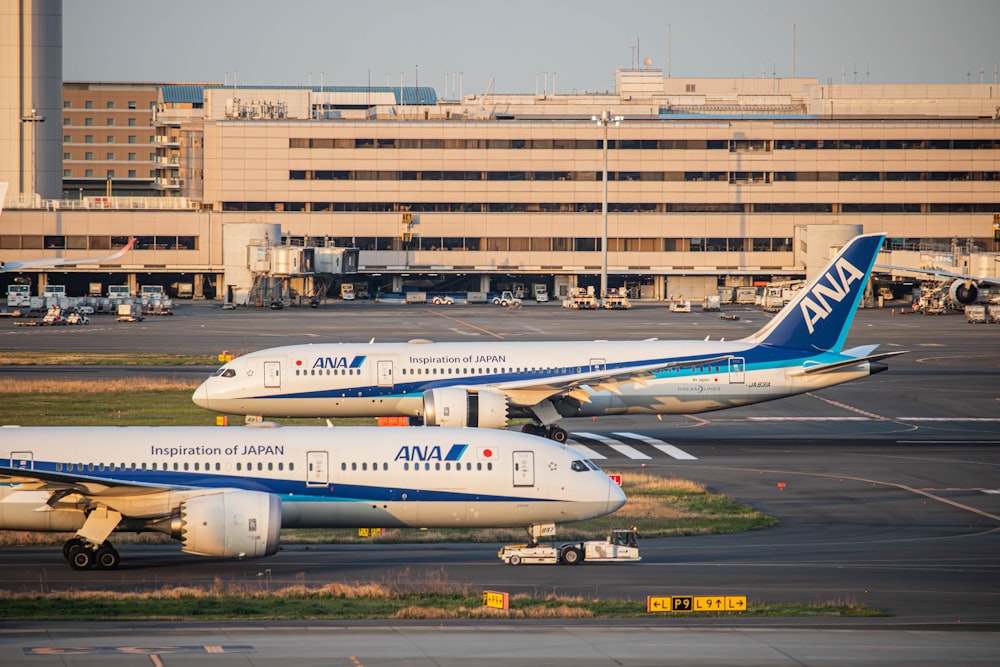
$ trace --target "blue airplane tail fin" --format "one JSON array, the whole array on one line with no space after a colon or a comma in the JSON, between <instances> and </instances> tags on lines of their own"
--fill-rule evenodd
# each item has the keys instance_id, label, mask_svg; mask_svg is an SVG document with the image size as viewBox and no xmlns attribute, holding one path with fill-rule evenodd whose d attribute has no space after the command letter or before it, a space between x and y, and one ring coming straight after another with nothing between
<instances>
[{"instance_id":1,"label":"blue airplane tail fin","mask_svg":"<svg viewBox=\"0 0 1000 667\"><path fill-rule=\"evenodd\" d=\"M884 233L857 236L847 243L817 276L812 279L768 324L746 341L758 344L806 349L811 348L839 352L842 348L884 239Z\"/></svg>"}]
</instances>

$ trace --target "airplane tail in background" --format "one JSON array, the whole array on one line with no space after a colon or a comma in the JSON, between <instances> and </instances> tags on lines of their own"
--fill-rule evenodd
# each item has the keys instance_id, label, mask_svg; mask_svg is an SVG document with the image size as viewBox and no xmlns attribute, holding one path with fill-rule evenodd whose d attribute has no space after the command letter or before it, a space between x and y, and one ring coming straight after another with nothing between
<instances>
[{"instance_id":1,"label":"airplane tail in background","mask_svg":"<svg viewBox=\"0 0 1000 667\"><path fill-rule=\"evenodd\" d=\"M857 236L849 241L821 272L806 285L775 318L759 331L745 340L757 344L804 349L809 348L841 352L885 236L880 233Z\"/></svg>"}]
</instances>

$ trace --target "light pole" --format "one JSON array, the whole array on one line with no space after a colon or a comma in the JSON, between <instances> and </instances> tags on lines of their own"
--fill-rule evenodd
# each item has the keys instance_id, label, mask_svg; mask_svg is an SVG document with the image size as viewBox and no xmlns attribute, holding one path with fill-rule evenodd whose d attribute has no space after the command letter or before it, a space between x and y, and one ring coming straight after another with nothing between
<instances>
[{"instance_id":1,"label":"light pole","mask_svg":"<svg viewBox=\"0 0 1000 667\"><path fill-rule=\"evenodd\" d=\"M31 189L26 193L21 193L34 195L36 188L36 139L37 131L34 126L38 123L45 121L45 117L37 114L36 109L31 109L31 113L20 117L21 123L30 124L32 133L31 138L31 163L29 172L31 175Z\"/></svg>"},{"instance_id":2,"label":"light pole","mask_svg":"<svg viewBox=\"0 0 1000 667\"><path fill-rule=\"evenodd\" d=\"M608 123L613 122L617 127L623 118L622 116L611 116L610 111L602 111L600 118L595 115L591 118L603 127L603 159L602 182L602 245L601 280L599 297L602 306L607 293L608 271Z\"/></svg>"}]
</instances>

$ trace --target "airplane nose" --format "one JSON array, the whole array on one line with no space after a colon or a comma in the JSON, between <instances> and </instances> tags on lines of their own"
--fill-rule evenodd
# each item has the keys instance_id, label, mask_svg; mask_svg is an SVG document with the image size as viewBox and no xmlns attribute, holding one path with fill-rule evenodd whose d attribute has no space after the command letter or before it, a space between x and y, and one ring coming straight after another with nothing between
<instances>
[{"instance_id":1,"label":"airplane nose","mask_svg":"<svg viewBox=\"0 0 1000 667\"><path fill-rule=\"evenodd\" d=\"M608 477L609 490L608 499L608 505L607 509L608 513L613 513L625 505L627 499L625 494L621 487Z\"/></svg>"},{"instance_id":2,"label":"airplane nose","mask_svg":"<svg viewBox=\"0 0 1000 667\"><path fill-rule=\"evenodd\" d=\"M200 407L210 410L208 393L207 382L203 382L195 391L192 398L193 402Z\"/></svg>"}]
</instances>

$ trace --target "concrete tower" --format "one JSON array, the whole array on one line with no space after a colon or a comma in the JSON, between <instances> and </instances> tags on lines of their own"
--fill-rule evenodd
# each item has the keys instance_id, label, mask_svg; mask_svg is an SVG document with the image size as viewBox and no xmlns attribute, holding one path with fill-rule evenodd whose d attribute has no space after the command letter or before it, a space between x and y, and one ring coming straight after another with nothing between
<instances>
[{"instance_id":1,"label":"concrete tower","mask_svg":"<svg viewBox=\"0 0 1000 667\"><path fill-rule=\"evenodd\" d=\"M42 199L61 199L62 164L62 0L0 0L0 180L9 182L8 201L34 201L36 193Z\"/></svg>"}]
</instances>

